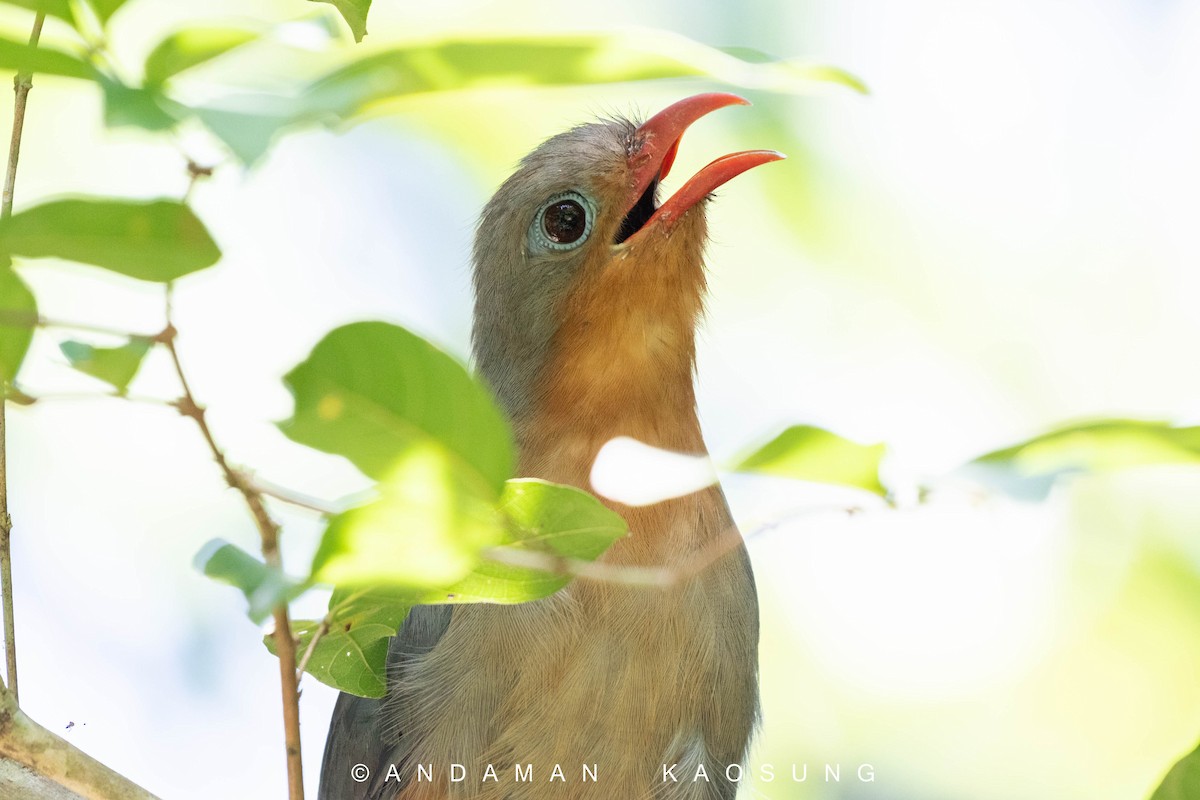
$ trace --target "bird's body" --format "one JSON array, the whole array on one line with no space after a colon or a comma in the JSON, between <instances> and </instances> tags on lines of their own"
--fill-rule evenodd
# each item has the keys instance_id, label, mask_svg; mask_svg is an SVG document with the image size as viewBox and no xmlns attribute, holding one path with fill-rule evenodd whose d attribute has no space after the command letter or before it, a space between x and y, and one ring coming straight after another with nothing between
<instances>
[{"instance_id":1,"label":"bird's body","mask_svg":"<svg viewBox=\"0 0 1200 800\"><path fill-rule=\"evenodd\" d=\"M532 800L733 798L738 785L729 766L742 763L757 716L757 606L749 563L736 531L721 489L714 486L689 495L638 508L612 504L632 530L602 557L609 564L676 569L680 578L664 587L580 579L544 600L512 606L478 605L415 608L391 647L388 697L379 701L343 695L334 714L322 775L321 798ZM710 94L681 102L640 127L618 120L579 127L544 144L500 190L483 214L476 244L476 361L512 420L520 452L518 474L587 488L594 458L606 441L625 435L671 451L704 453L693 388L696 325L704 296L702 196L739 171L777 156L738 154L739 162L700 174L657 212L653 195L687 123L737 98ZM351 765L367 764L372 778L360 784L349 779ZM719 557L691 566L716 547Z\"/></svg>"}]
</instances>

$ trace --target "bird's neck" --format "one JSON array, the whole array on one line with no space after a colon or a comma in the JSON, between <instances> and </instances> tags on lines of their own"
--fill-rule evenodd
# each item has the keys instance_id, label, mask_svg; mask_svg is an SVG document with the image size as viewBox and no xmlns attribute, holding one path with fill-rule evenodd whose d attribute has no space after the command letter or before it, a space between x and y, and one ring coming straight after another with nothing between
<instances>
[{"instance_id":1,"label":"bird's neck","mask_svg":"<svg viewBox=\"0 0 1200 800\"><path fill-rule=\"evenodd\" d=\"M693 267L655 270L641 265L616 265L575 291L562 310L561 323L552 340L538 380L538 392L526 410L514 420L521 451L522 474L588 487L587 478L596 454L605 443L618 436L627 436L657 447L687 453L704 453L694 393L695 327L700 314L703 285L702 269L698 262Z\"/></svg>"},{"instance_id":2,"label":"bird's neck","mask_svg":"<svg viewBox=\"0 0 1200 800\"><path fill-rule=\"evenodd\" d=\"M560 371L547 380L547 393L528 414L517 420L515 426L521 453L521 474L574 484L587 488L587 475L599 449L610 440L624 435L663 449L689 453L705 452L696 411L691 366L674 367L648 361L644 363L613 353L594 352L581 359L582 369Z\"/></svg>"},{"instance_id":3,"label":"bird's neck","mask_svg":"<svg viewBox=\"0 0 1200 800\"><path fill-rule=\"evenodd\" d=\"M580 328L561 338L561 349L545 374L544 391L528 415L517 418L515 428L520 448L519 474L567 484L591 491L591 470L601 447L617 436L627 436L667 450L698 454L705 450L696 413L693 380L694 336L690 329L678 336L660 328L656 323L626 317L622 325L603 336ZM696 525L697 518L725 521L724 504L718 489L712 488L695 495L634 509L603 497L601 501L624 517L634 533L607 551L603 560L616 565L668 566L704 547L724 525Z\"/></svg>"}]
</instances>

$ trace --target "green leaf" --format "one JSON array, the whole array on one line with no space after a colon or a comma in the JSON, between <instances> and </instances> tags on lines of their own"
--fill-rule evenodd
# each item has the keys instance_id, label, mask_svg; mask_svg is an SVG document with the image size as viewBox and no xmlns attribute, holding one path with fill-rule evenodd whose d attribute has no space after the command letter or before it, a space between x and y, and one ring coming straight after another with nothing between
<instances>
[{"instance_id":1,"label":"green leaf","mask_svg":"<svg viewBox=\"0 0 1200 800\"><path fill-rule=\"evenodd\" d=\"M473 568L462 580L436 588L371 586L368 590L339 586L330 599L330 627L315 648L306 670L329 686L361 696L381 697L385 690L387 641L395 634L413 605L424 603L463 603L478 602L517 603L546 597L570 581L566 576L531 568L509 566L485 559L476 559ZM499 506L506 522L500 542L507 547L572 559L593 560L629 531L623 517L603 506L595 497L577 488L528 479L508 481ZM320 622L309 621L292 623L304 651ZM265 644L274 652L272 637L265 637ZM419 543L409 541L408 547L419 548ZM392 531L394 538L405 535Z\"/></svg>"},{"instance_id":2,"label":"green leaf","mask_svg":"<svg viewBox=\"0 0 1200 800\"><path fill-rule=\"evenodd\" d=\"M148 85L160 86L175 75L209 61L257 38L257 34L246 30L226 28L189 28L173 34L160 41L147 58L144 66L145 80Z\"/></svg>"},{"instance_id":3,"label":"green leaf","mask_svg":"<svg viewBox=\"0 0 1200 800\"><path fill-rule=\"evenodd\" d=\"M247 165L253 165L267 153L274 138L281 130L295 121L294 105L283 98L271 94L251 97L243 96L222 99L222 106L198 106L190 109L210 131L225 144L237 159Z\"/></svg>"},{"instance_id":4,"label":"green leaf","mask_svg":"<svg viewBox=\"0 0 1200 800\"><path fill-rule=\"evenodd\" d=\"M503 528L491 543L511 550L541 553L560 559L594 561L616 541L628 534L628 526L623 517L606 507L595 496L577 488L534 479L516 479L508 482L497 509L503 516ZM516 567L490 559L476 547L476 555L466 576L452 582L427 580L424 575L413 581L398 581L389 586L373 585L360 602L380 602L397 604L494 602L509 604L536 600L554 593L569 582L569 576L530 567ZM358 587L341 585L338 592L350 593Z\"/></svg>"},{"instance_id":5,"label":"green leaf","mask_svg":"<svg viewBox=\"0 0 1200 800\"><path fill-rule=\"evenodd\" d=\"M591 561L597 558L613 543L628 534L628 525L620 514L608 508L592 494L576 487L530 478L508 480L498 507L506 518L507 530L503 544L549 553L557 556Z\"/></svg>"},{"instance_id":6,"label":"green leaf","mask_svg":"<svg viewBox=\"0 0 1200 800\"><path fill-rule=\"evenodd\" d=\"M105 123L109 128L126 127L136 127L151 131L162 131L171 129L176 125L183 110L153 86L142 88L129 86L106 77L101 79L105 100Z\"/></svg>"},{"instance_id":7,"label":"green leaf","mask_svg":"<svg viewBox=\"0 0 1200 800\"><path fill-rule=\"evenodd\" d=\"M383 697L386 686L386 658L389 639L395 635L407 612L407 606L397 619L393 607L370 604L353 613L340 616L318 642L304 670L328 686L363 697ZM292 633L298 638L298 657L306 652L321 622L317 620L292 620ZM277 654L273 635L266 635L263 642L272 654Z\"/></svg>"},{"instance_id":8,"label":"green leaf","mask_svg":"<svg viewBox=\"0 0 1200 800\"><path fill-rule=\"evenodd\" d=\"M388 642L398 631L413 604L410 595L393 591L350 591L340 588L335 590L329 602L329 626L314 649L304 671L334 688L364 697L382 697L386 684L386 662ZM299 653L306 652L321 621L292 621L293 633L299 638ZM274 637L269 635L263 638L269 652L276 653Z\"/></svg>"},{"instance_id":9,"label":"green leaf","mask_svg":"<svg viewBox=\"0 0 1200 800\"><path fill-rule=\"evenodd\" d=\"M629 533L623 517L606 507L594 496L577 488L533 479L520 479L508 481L499 507L506 519L508 529L502 544L513 549L539 552L559 558L594 561L615 542ZM570 577L534 568L510 566L485 558L462 580L447 589L448 597L423 597L422 602L476 602L517 603L538 599L554 593L570 582Z\"/></svg>"},{"instance_id":10,"label":"green leaf","mask_svg":"<svg viewBox=\"0 0 1200 800\"><path fill-rule=\"evenodd\" d=\"M1161 784L1153 794L1149 800L1197 800L1200 796L1200 745L1195 750L1181 759L1168 773Z\"/></svg>"},{"instance_id":11,"label":"green leaf","mask_svg":"<svg viewBox=\"0 0 1200 800\"><path fill-rule=\"evenodd\" d=\"M248 615L257 624L261 624L277 606L288 603L307 588L307 584L290 579L279 570L268 565L235 545L220 539L212 539L198 552L193 561L194 567L210 578L237 587L246 597L249 603Z\"/></svg>"},{"instance_id":12,"label":"green leaf","mask_svg":"<svg viewBox=\"0 0 1200 800\"><path fill-rule=\"evenodd\" d=\"M40 11L52 16L62 19L73 25L74 19L69 0L2 0L6 4L16 6L35 11Z\"/></svg>"},{"instance_id":13,"label":"green leaf","mask_svg":"<svg viewBox=\"0 0 1200 800\"><path fill-rule=\"evenodd\" d=\"M886 491L879 478L879 466L887 450L884 444L864 445L851 441L826 430L811 426L791 426L769 442L743 458L732 468L737 471L760 473L817 482L848 486L862 489L884 496Z\"/></svg>"},{"instance_id":14,"label":"green leaf","mask_svg":"<svg viewBox=\"0 0 1200 800\"><path fill-rule=\"evenodd\" d=\"M367 17L372 0L313 0L313 2L326 3L335 7L349 26L356 42L360 42L367 33L366 26Z\"/></svg>"},{"instance_id":15,"label":"green leaf","mask_svg":"<svg viewBox=\"0 0 1200 800\"><path fill-rule=\"evenodd\" d=\"M433 439L415 441L399 453L388 476L378 484L379 499L331 518L314 558L312 576L315 581L348 585L386 584L418 588L442 587L463 577L473 568L482 549L500 542L504 530L493 508L490 490Z\"/></svg>"},{"instance_id":16,"label":"green leaf","mask_svg":"<svg viewBox=\"0 0 1200 800\"><path fill-rule=\"evenodd\" d=\"M783 60L770 61L746 60L671 33L646 31L603 34L501 35L414 44L364 57L332 72L309 87L305 100L313 116L349 117L374 103L417 93L484 87L606 83L682 77L705 77L735 86L779 92L811 92L814 88L837 85L864 92L865 88L857 78L835 68Z\"/></svg>"},{"instance_id":17,"label":"green leaf","mask_svg":"<svg viewBox=\"0 0 1200 800\"><path fill-rule=\"evenodd\" d=\"M129 384L136 375L145 356L150 350L153 342L149 339L138 337L129 340L125 345L109 348L95 347L85 343L71 340L60 343L60 349L74 369L110 384L122 395L126 392Z\"/></svg>"},{"instance_id":18,"label":"green leaf","mask_svg":"<svg viewBox=\"0 0 1200 800\"><path fill-rule=\"evenodd\" d=\"M42 46L32 47L27 44L6 39L0 37L0 70L80 78L93 78L96 74L94 69L84 61L70 54Z\"/></svg>"},{"instance_id":19,"label":"green leaf","mask_svg":"<svg viewBox=\"0 0 1200 800\"><path fill-rule=\"evenodd\" d=\"M125 4L126 0L87 0L95 11L102 24L106 25L110 18Z\"/></svg>"},{"instance_id":20,"label":"green leaf","mask_svg":"<svg viewBox=\"0 0 1200 800\"><path fill-rule=\"evenodd\" d=\"M463 366L425 340L397 326L377 321L347 325L330 332L304 361L283 378L296 401L293 417L280 425L284 433L296 442L346 457L363 472L378 479L390 473L395 462L416 444L423 454L429 441L444 449L459 466L454 472L463 481L471 474L496 497L513 469L513 447L508 426L487 389L470 375Z\"/></svg>"},{"instance_id":21,"label":"green leaf","mask_svg":"<svg viewBox=\"0 0 1200 800\"><path fill-rule=\"evenodd\" d=\"M171 200L131 201L100 199L67 199L48 202L26 210L0 222L0 252L32 258L53 257L94 265L134 278L150 281L167 282L212 265L220 258L220 252L202 223L186 205Z\"/></svg>"},{"instance_id":22,"label":"green leaf","mask_svg":"<svg viewBox=\"0 0 1200 800\"><path fill-rule=\"evenodd\" d=\"M36 324L38 315L35 299L31 291L16 273L7 265L0 268L0 382L11 382L16 376L32 338L33 328Z\"/></svg>"},{"instance_id":23,"label":"green leaf","mask_svg":"<svg viewBox=\"0 0 1200 800\"><path fill-rule=\"evenodd\" d=\"M1105 419L1062 427L1020 443L986 454L972 461L962 469L963 474L1021 499L1043 500L1057 479L1072 474L1098 472L1148 465L1200 463L1200 427L1175 427L1166 422L1125 419Z\"/></svg>"}]
</instances>

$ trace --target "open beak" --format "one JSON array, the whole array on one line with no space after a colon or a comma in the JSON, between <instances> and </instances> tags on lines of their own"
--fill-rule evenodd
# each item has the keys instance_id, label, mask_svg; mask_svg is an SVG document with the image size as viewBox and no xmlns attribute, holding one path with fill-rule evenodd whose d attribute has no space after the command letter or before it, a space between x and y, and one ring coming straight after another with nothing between
<instances>
[{"instance_id":1,"label":"open beak","mask_svg":"<svg viewBox=\"0 0 1200 800\"><path fill-rule=\"evenodd\" d=\"M682 135L694 122L711 112L730 105L750 105L747 100L729 93L706 93L680 100L654 115L636 130L630 147L629 160L631 179L627 214L617 239L618 243L625 242L637 234L653 227L668 229L687 211L719 187L738 175L756 166L785 158L783 154L769 150L742 151L720 157L701 169L665 202L655 208L655 191L659 182L666 177L674 161Z\"/></svg>"}]
</instances>

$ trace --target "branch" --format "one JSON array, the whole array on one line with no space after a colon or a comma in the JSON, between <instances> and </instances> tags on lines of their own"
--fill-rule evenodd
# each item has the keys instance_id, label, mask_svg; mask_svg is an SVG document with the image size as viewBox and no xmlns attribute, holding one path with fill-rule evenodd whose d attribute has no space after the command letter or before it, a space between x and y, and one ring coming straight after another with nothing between
<instances>
[{"instance_id":1,"label":"branch","mask_svg":"<svg viewBox=\"0 0 1200 800\"><path fill-rule=\"evenodd\" d=\"M177 332L171 321L171 292L168 284L166 308L167 326L157 339L167 350L184 394L175 404L179 412L196 423L227 483L242 495L259 530L262 553L266 562L273 567L281 567L281 560L278 543L279 526L271 517L265 505L262 491L229 464L224 452L217 443L207 422L204 408L197 403L183 368L175 342ZM273 610L275 626L274 635L279 663L282 692L289 793L290 800L303 800L303 787L299 724L299 698L296 668L295 640L292 633L286 604L281 604Z\"/></svg>"},{"instance_id":2,"label":"branch","mask_svg":"<svg viewBox=\"0 0 1200 800\"><path fill-rule=\"evenodd\" d=\"M558 556L549 553L510 546L493 547L484 552L484 559L509 566L535 569L559 575L614 584L658 588L669 588L694 577L742 543L798 518L828 513L853 515L863 512L862 507L833 505L800 509L759 525L743 536L735 526L731 526L683 562L673 567L630 566Z\"/></svg>"},{"instance_id":3,"label":"branch","mask_svg":"<svg viewBox=\"0 0 1200 800\"><path fill-rule=\"evenodd\" d=\"M346 510L345 503L333 502L302 493L267 480L253 474L243 472L241 478L246 484L263 495L271 497L288 504L314 512L323 516L334 516Z\"/></svg>"},{"instance_id":4,"label":"branch","mask_svg":"<svg viewBox=\"0 0 1200 800\"><path fill-rule=\"evenodd\" d=\"M10 309L0 309L0 323L8 327L47 328L61 328L127 339L156 342L162 334L147 334L86 322L53 319L33 313Z\"/></svg>"},{"instance_id":5,"label":"branch","mask_svg":"<svg viewBox=\"0 0 1200 800\"><path fill-rule=\"evenodd\" d=\"M12 520L8 512L6 458L6 435L5 402L0 397L0 601L3 605L6 673L14 705L18 696L17 656L12 586L11 541ZM0 203L0 220L12 215L13 197L28 95L33 83L30 73L18 73L14 80L14 115L3 194ZM30 47L37 47L45 17L44 12L38 12L35 17L29 40Z\"/></svg>"},{"instance_id":6,"label":"branch","mask_svg":"<svg viewBox=\"0 0 1200 800\"><path fill-rule=\"evenodd\" d=\"M0 209L0 217L11 217L16 176L28 94L32 86L32 76L28 73L18 73L14 80L14 90L15 96L13 125L7 164L7 169ZM29 40L29 46L34 49L38 44L45 18L44 12L38 12L35 17Z\"/></svg>"},{"instance_id":7,"label":"branch","mask_svg":"<svg viewBox=\"0 0 1200 800\"><path fill-rule=\"evenodd\" d=\"M0 682L0 778L0 785L25 789L21 797L46 798L63 798L67 796L48 781L75 794L70 797L81 797L87 800L158 800L155 796L89 756L65 740L37 724L18 708L15 697ZM13 763L21 766L23 770L10 768Z\"/></svg>"},{"instance_id":8,"label":"branch","mask_svg":"<svg viewBox=\"0 0 1200 800\"><path fill-rule=\"evenodd\" d=\"M18 405L28 406L47 401L89 401L110 399L177 410L176 402L153 397L113 391L43 392L35 392L20 385L9 385L6 399Z\"/></svg>"}]
</instances>

